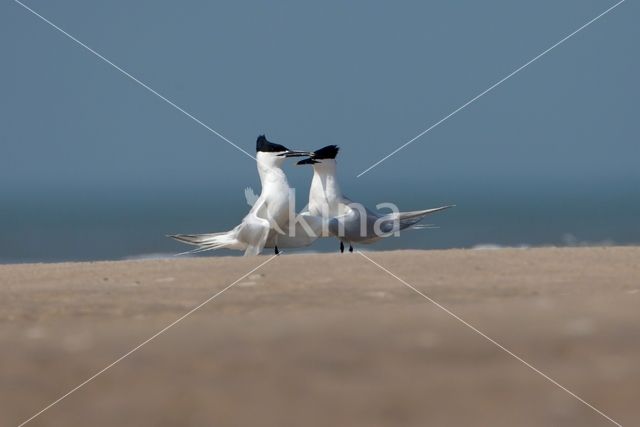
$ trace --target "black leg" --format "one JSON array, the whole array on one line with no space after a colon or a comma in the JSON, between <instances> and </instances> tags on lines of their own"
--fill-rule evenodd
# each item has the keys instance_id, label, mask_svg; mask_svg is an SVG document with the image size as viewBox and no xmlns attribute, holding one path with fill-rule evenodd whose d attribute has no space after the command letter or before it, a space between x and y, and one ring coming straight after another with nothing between
<instances>
[{"instance_id":1,"label":"black leg","mask_svg":"<svg viewBox=\"0 0 640 427\"><path fill-rule=\"evenodd\" d=\"M342 241L340 243L340 252L343 253L344 251L344 245Z\"/></svg>"},{"instance_id":2,"label":"black leg","mask_svg":"<svg viewBox=\"0 0 640 427\"><path fill-rule=\"evenodd\" d=\"M353 252L353 248L351 244L349 246L349 252L352 253Z\"/></svg>"},{"instance_id":3,"label":"black leg","mask_svg":"<svg viewBox=\"0 0 640 427\"><path fill-rule=\"evenodd\" d=\"M278 249L277 244L275 247L275 253L277 256L280 252Z\"/></svg>"}]
</instances>

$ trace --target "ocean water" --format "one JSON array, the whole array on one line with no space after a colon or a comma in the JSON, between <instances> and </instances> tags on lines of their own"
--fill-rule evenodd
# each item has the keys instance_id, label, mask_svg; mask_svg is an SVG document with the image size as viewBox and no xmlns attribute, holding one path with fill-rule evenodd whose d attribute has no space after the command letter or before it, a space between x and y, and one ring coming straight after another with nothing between
<instances>
[{"instance_id":1,"label":"ocean water","mask_svg":"<svg viewBox=\"0 0 640 427\"><path fill-rule=\"evenodd\" d=\"M66 195L53 194L26 195L5 198L0 209L0 263L111 260L170 256L189 248L164 236L171 233L194 233L222 231L232 228L249 209L242 191L219 192L204 189L190 191L156 191L113 193L80 192ZM592 193L587 192L523 193L486 193L458 190L420 197L390 192L401 210L412 210L454 203L457 207L426 218L422 223L432 225L426 229L404 231L400 237L389 238L361 248L370 250L470 248L599 245L627 245L640 244L640 198L635 190ZM330 252L339 250L335 239L321 239L309 247L291 252ZM365 193L358 199L371 208L383 201L378 194ZM207 253L200 256L240 255L240 252L221 250Z\"/></svg>"}]
</instances>

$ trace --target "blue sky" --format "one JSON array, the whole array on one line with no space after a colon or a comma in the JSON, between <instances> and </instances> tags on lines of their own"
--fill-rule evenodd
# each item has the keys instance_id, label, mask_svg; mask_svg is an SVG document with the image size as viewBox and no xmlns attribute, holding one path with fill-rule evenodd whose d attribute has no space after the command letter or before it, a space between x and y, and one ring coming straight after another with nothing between
<instances>
[{"instance_id":1,"label":"blue sky","mask_svg":"<svg viewBox=\"0 0 640 427\"><path fill-rule=\"evenodd\" d=\"M104 2L32 0L28 5L250 152L259 132L289 147L313 149L330 143L341 145L341 172L347 188L413 183L417 187L500 189L524 188L542 192L567 187L611 189L638 183L640 154L638 112L640 61L637 47L639 6L633 1L624 4L358 180L355 175L613 4L607 1L522 2L498 1L407 2L400 5L381 2L302 4L298 2ZM0 71L1 125L0 186L7 192L139 191L143 190L226 189L232 183L257 186L255 164L232 147L68 39L12 1L0 4L0 47L4 64ZM299 186L308 185L308 171L291 167L291 181Z\"/></svg>"}]
</instances>

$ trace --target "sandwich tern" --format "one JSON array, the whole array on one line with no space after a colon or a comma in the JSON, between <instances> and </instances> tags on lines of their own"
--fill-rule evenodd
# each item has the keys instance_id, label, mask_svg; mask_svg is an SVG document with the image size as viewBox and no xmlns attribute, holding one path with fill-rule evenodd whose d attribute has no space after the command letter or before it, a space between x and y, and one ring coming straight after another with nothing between
<instances>
[{"instance_id":1,"label":"sandwich tern","mask_svg":"<svg viewBox=\"0 0 640 427\"><path fill-rule=\"evenodd\" d=\"M329 235L337 237L340 241L340 252L344 252L344 244L349 243L349 252L353 252L353 243L372 243L380 239L397 233L401 230L413 226L428 215L455 206L450 205L424 210L408 212L393 212L386 215L382 215L372 212L361 204L353 201L343 195L339 186L336 173L337 165L336 159L339 149L337 145L329 145L312 153L307 159L299 161L297 165L312 165L314 172L310 189L308 211L311 216L324 218L326 227L323 236Z\"/></svg>"},{"instance_id":2,"label":"sandwich tern","mask_svg":"<svg viewBox=\"0 0 640 427\"><path fill-rule=\"evenodd\" d=\"M265 246L274 248L276 254L279 253L278 245L281 237L288 237L281 232L288 227L292 209L290 205L290 188L282 166L286 158L290 157L311 156L311 152L291 150L282 145L268 141L264 134L257 137L256 148L257 167L262 187L261 193L241 223L230 231L204 234L178 234L168 236L184 243L197 246L197 248L186 253L193 253L222 248L238 250L244 250L244 256L258 255ZM306 243L306 238L301 242L285 238L280 247Z\"/></svg>"}]
</instances>

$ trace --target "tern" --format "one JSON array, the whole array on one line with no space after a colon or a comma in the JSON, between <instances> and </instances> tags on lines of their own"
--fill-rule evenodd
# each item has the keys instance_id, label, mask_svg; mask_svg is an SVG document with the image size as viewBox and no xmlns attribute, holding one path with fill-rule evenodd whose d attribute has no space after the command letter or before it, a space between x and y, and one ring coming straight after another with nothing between
<instances>
[{"instance_id":1,"label":"tern","mask_svg":"<svg viewBox=\"0 0 640 427\"><path fill-rule=\"evenodd\" d=\"M186 253L193 253L223 248L238 250L244 250L244 256L258 255L268 243L274 247L275 253L279 253L278 245L280 235L287 237L282 233L288 226L292 208L290 204L290 189L287 178L282 166L286 158L290 157L311 156L312 152L291 150L282 145L268 141L264 134L257 137L256 148L257 167L262 187L261 193L249 212L238 226L229 231L217 233L199 234L178 234L168 236L184 243L197 246L197 248ZM296 245L294 241L288 245Z\"/></svg>"},{"instance_id":2,"label":"tern","mask_svg":"<svg viewBox=\"0 0 640 427\"><path fill-rule=\"evenodd\" d=\"M336 172L337 166L336 157L339 151L339 147L335 145L329 145L314 152L306 159L299 161L297 165L312 165L314 172L309 194L308 211L310 215L324 218L327 226L324 236L328 235L337 237L340 241L340 252L344 252L344 243L349 244L349 252L353 252L353 243L359 243L368 244L389 236L414 225L430 214L447 209L455 205L450 205L424 210L408 212L394 212L386 215L382 215L372 212L361 204L353 201L343 195L339 185Z\"/></svg>"}]
</instances>

